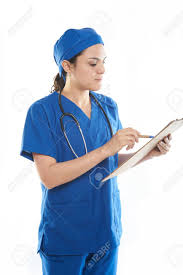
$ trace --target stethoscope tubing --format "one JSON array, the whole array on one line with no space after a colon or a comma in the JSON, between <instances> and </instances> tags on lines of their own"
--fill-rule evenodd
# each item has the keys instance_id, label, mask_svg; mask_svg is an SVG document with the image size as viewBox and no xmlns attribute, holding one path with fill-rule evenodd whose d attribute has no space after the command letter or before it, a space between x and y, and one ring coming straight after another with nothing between
<instances>
[{"instance_id":1,"label":"stethoscope tubing","mask_svg":"<svg viewBox=\"0 0 183 275\"><path fill-rule=\"evenodd\" d=\"M70 148L74 155L78 158L78 156L73 149L71 145L65 132L65 131L62 120L63 120L64 116L70 116L76 123L78 127L84 143L86 155L88 153L87 148L85 138L84 138L82 130L78 121L74 115L70 113L65 113L62 106L61 101L61 92L60 90L59 97L59 105L62 113L63 113L60 118L60 120L61 128L63 132L67 142ZM90 93L92 92L89 92L89 96L93 96L92 97L101 109L103 112L105 116L107 121L110 128L111 136L113 136L113 133L111 125L106 113L101 105L95 97L95 96Z\"/></svg>"}]
</instances>

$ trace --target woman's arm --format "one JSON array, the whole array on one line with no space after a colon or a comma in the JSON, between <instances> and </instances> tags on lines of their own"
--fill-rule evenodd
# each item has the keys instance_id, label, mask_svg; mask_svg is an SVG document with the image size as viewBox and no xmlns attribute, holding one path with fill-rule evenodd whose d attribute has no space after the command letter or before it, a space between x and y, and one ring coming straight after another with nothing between
<instances>
[{"instance_id":1,"label":"woman's arm","mask_svg":"<svg viewBox=\"0 0 183 275\"><path fill-rule=\"evenodd\" d=\"M105 159L110 156L109 155L108 150L107 150L105 145L102 146L80 157L70 160L62 162L56 162L56 159L52 158L52 157L35 153L33 153L33 156L38 172L43 183L48 189L51 189L55 187L73 180L78 177L85 173L92 168Z\"/></svg>"}]
</instances>

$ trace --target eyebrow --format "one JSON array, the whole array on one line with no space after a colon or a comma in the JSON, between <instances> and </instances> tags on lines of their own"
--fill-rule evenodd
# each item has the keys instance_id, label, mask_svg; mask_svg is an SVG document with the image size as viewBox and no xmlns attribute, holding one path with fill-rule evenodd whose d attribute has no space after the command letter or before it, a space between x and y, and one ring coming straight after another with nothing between
<instances>
[{"instance_id":1,"label":"eyebrow","mask_svg":"<svg viewBox=\"0 0 183 275\"><path fill-rule=\"evenodd\" d=\"M87 59L94 59L99 60L101 59L96 57L92 57ZM103 60L107 57L106 55Z\"/></svg>"}]
</instances>

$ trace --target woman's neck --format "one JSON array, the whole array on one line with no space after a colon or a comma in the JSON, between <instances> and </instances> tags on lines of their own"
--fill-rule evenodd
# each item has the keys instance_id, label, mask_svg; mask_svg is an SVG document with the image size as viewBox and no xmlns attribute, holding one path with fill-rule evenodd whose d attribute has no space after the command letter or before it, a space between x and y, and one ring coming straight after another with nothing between
<instances>
[{"instance_id":1,"label":"woman's neck","mask_svg":"<svg viewBox=\"0 0 183 275\"><path fill-rule=\"evenodd\" d=\"M80 107L85 107L89 105L90 103L90 101L89 90L85 91L76 91L72 92L68 90L64 89L61 91L61 95L63 95L75 103ZM60 93L59 91L58 93Z\"/></svg>"}]
</instances>

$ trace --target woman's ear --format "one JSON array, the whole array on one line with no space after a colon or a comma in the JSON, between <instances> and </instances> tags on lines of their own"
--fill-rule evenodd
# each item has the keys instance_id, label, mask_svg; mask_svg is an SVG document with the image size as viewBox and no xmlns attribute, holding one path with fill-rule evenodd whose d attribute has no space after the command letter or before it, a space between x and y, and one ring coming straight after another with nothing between
<instances>
[{"instance_id":1,"label":"woman's ear","mask_svg":"<svg viewBox=\"0 0 183 275\"><path fill-rule=\"evenodd\" d=\"M70 62L66 60L63 60L62 62L62 66L65 72L69 73L70 71Z\"/></svg>"}]
</instances>

